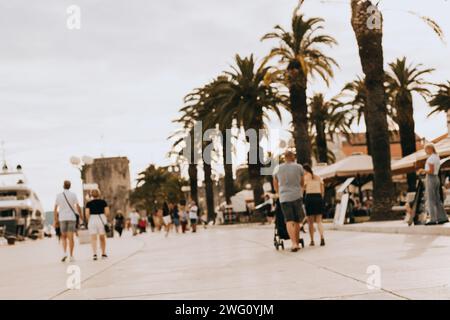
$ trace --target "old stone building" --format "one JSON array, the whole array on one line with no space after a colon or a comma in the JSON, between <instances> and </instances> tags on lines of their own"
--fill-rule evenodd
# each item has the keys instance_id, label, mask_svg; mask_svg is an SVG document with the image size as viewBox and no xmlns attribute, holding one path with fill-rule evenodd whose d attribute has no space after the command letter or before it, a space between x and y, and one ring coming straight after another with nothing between
<instances>
[{"instance_id":1,"label":"old stone building","mask_svg":"<svg viewBox=\"0 0 450 320\"><path fill-rule=\"evenodd\" d=\"M117 211L120 210L126 215L129 211L130 200L131 182L129 167L129 160L125 157L114 157L112 158L101 158L95 159L93 165L86 165L84 168L84 179L86 184L97 184L101 193L103 198L107 201L110 206L113 217Z\"/></svg>"}]
</instances>

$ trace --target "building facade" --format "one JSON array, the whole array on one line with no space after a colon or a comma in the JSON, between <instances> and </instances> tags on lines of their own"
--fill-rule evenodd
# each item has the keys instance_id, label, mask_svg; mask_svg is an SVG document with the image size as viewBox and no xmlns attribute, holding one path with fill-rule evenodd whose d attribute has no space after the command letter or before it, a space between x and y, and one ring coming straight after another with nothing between
<instances>
[{"instance_id":1,"label":"building facade","mask_svg":"<svg viewBox=\"0 0 450 320\"><path fill-rule=\"evenodd\" d=\"M84 175L84 184L97 184L103 198L108 202L113 217L120 209L125 215L129 212L130 204L130 200L131 182L129 166L129 160L125 157L115 157L111 158L102 158L94 159L93 165L87 165L83 167Z\"/></svg>"}]
</instances>

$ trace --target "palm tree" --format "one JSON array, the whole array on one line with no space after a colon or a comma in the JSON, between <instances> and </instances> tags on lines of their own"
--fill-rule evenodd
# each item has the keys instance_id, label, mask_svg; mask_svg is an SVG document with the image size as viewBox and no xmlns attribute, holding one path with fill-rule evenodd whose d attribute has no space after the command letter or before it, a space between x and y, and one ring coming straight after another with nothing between
<instances>
[{"instance_id":1,"label":"palm tree","mask_svg":"<svg viewBox=\"0 0 450 320\"><path fill-rule=\"evenodd\" d=\"M235 120L238 127L245 130L252 129L257 131L256 145L247 137L250 144L250 149L248 163L249 178L253 189L255 203L257 204L262 200L263 192L261 172L263 152L260 146L260 139L259 130L265 129L264 121L267 116L267 111L274 111L281 120L281 115L279 107L286 103L285 97L280 94L277 88L270 81L271 76L270 69L264 62L258 66L255 62L253 55L243 58L236 54L235 64L230 72L224 74L229 78L219 80L219 86L216 93L222 95L223 101L218 108L217 113L225 123Z\"/></svg>"},{"instance_id":2,"label":"palm tree","mask_svg":"<svg viewBox=\"0 0 450 320\"><path fill-rule=\"evenodd\" d=\"M205 120L213 124L217 124L220 131L222 150L222 158L224 169L224 193L227 204L231 204L231 198L235 193L235 189L233 175L232 152L232 145L230 132L233 126L233 118L227 117L226 118L222 117L220 113L216 111L215 113L209 112ZM220 109L220 106L226 104L231 83L228 81L228 77L224 75L221 75L208 86L208 99L211 105L215 106L214 110Z\"/></svg>"},{"instance_id":3,"label":"palm tree","mask_svg":"<svg viewBox=\"0 0 450 320\"><path fill-rule=\"evenodd\" d=\"M332 138L333 133L340 132L346 133L350 132L350 120L348 111L340 102L337 97L335 97L329 101L326 101L322 93L317 93L311 98L309 103L310 109L309 117L311 126L310 131L315 133L315 148L313 147L316 151L316 161L323 163L329 163L332 159L330 152L327 145L327 134Z\"/></svg>"},{"instance_id":4,"label":"palm tree","mask_svg":"<svg viewBox=\"0 0 450 320\"><path fill-rule=\"evenodd\" d=\"M272 49L267 59L274 57L279 57L281 65L284 66L282 81L288 88L290 93L290 98L289 109L292 115L292 120L294 131L294 137L297 154L297 159L299 163L311 163L312 150L311 147L311 141L308 132L308 117L307 90L308 82L312 77L317 76L321 78L328 84L329 78L334 77L333 66L337 66L336 61L323 53L321 46L326 46L331 47L337 43L335 39L330 36L320 33L323 28L323 24L324 20L320 18L307 18L298 12L301 4L295 9L292 19L291 30L286 30L279 25L275 26L274 31L265 35L261 40L276 39L279 41L279 45Z\"/></svg>"},{"instance_id":5,"label":"palm tree","mask_svg":"<svg viewBox=\"0 0 450 320\"><path fill-rule=\"evenodd\" d=\"M156 209L165 201L169 201L174 203L178 203L183 198L183 194L181 190L182 185L183 187L187 183L177 174L169 171L167 167L156 167L155 165L151 165L139 174L135 190L131 194L131 202L135 205L142 209L152 210Z\"/></svg>"},{"instance_id":6,"label":"palm tree","mask_svg":"<svg viewBox=\"0 0 450 320\"><path fill-rule=\"evenodd\" d=\"M379 26L372 28L368 28L368 21L371 21L372 14L370 9L373 5L370 0L351 0L352 15L351 22L359 48L359 54L363 71L365 75L365 85L367 92L366 114L369 121L367 122L371 148L371 152L374 168L374 188L373 193L374 201L371 219L376 220L382 220L389 217L392 207L394 196L394 188L391 171L391 156L387 116L387 108L384 81L385 77L383 55L382 39L383 35L381 12L379 15L380 21Z\"/></svg>"},{"instance_id":7,"label":"palm tree","mask_svg":"<svg viewBox=\"0 0 450 320\"><path fill-rule=\"evenodd\" d=\"M433 96L429 103L433 110L429 115L431 115L438 112L444 112L448 113L450 110L450 81L447 81L449 82L443 84L437 85L438 87L438 92L435 94Z\"/></svg>"},{"instance_id":8,"label":"palm tree","mask_svg":"<svg viewBox=\"0 0 450 320\"><path fill-rule=\"evenodd\" d=\"M199 121L202 125L201 137L196 139L201 141L200 148L201 146L202 155L201 160L204 173L205 192L208 220L212 220L214 213L214 189L213 185L211 161L212 157L212 149L208 149L209 153L205 151L209 141L204 141L203 136L206 131L215 127L215 124L209 120L209 114L215 112L214 107L209 99L209 90L211 83L205 86L194 90L185 97L186 106L180 110L184 115L185 118L194 120L197 124Z\"/></svg>"},{"instance_id":9,"label":"palm tree","mask_svg":"<svg viewBox=\"0 0 450 320\"><path fill-rule=\"evenodd\" d=\"M180 161L186 161L188 164L188 171L190 191L190 195L191 199L198 203L198 174L197 163L195 162L195 158L194 151L196 150L195 145L193 122L183 117L174 121L183 123L183 129L176 132L176 133L169 137L169 139L176 138L175 142L173 143L171 151L169 152L169 156L175 155ZM187 158L183 157L187 156Z\"/></svg>"},{"instance_id":10,"label":"palm tree","mask_svg":"<svg viewBox=\"0 0 450 320\"><path fill-rule=\"evenodd\" d=\"M423 75L431 73L435 69L423 69L421 65L407 65L406 56L389 64L390 69L387 73L386 81L387 85L387 91L389 99L389 104L392 110L391 113L399 128L400 139L403 157L416 152L416 140L413 101L413 93L417 93L422 96L425 100L432 94L428 88L430 84L423 79ZM407 175L408 189L411 192L416 189L416 173L411 173Z\"/></svg>"}]
</instances>

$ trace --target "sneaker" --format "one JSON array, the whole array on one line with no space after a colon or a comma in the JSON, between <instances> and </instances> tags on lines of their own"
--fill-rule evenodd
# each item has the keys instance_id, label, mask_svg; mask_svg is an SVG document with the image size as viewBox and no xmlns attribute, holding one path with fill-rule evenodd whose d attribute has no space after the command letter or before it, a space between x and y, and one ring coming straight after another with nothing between
<instances>
[{"instance_id":1,"label":"sneaker","mask_svg":"<svg viewBox=\"0 0 450 320\"><path fill-rule=\"evenodd\" d=\"M311 241L309 245L311 246L315 246L315 245L314 241Z\"/></svg>"},{"instance_id":2,"label":"sneaker","mask_svg":"<svg viewBox=\"0 0 450 320\"><path fill-rule=\"evenodd\" d=\"M320 244L320 246L325 246L325 241L322 237Z\"/></svg>"},{"instance_id":3,"label":"sneaker","mask_svg":"<svg viewBox=\"0 0 450 320\"><path fill-rule=\"evenodd\" d=\"M105 254L102 254L102 259L105 259L109 257Z\"/></svg>"},{"instance_id":4,"label":"sneaker","mask_svg":"<svg viewBox=\"0 0 450 320\"><path fill-rule=\"evenodd\" d=\"M96 254L93 255L93 260L96 261L98 260L98 258Z\"/></svg>"},{"instance_id":5,"label":"sneaker","mask_svg":"<svg viewBox=\"0 0 450 320\"><path fill-rule=\"evenodd\" d=\"M63 263L66 262L66 261L68 257L66 256L65 256L61 259L61 263L62 261Z\"/></svg>"},{"instance_id":6,"label":"sneaker","mask_svg":"<svg viewBox=\"0 0 450 320\"><path fill-rule=\"evenodd\" d=\"M75 258L73 256L69 258L69 262L74 262L75 260Z\"/></svg>"}]
</instances>

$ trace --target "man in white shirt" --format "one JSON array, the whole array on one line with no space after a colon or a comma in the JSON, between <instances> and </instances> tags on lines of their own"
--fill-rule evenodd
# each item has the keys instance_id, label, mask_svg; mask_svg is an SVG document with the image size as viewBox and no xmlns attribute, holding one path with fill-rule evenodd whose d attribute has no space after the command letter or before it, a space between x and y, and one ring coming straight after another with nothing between
<instances>
[{"instance_id":1,"label":"man in white shirt","mask_svg":"<svg viewBox=\"0 0 450 320\"><path fill-rule=\"evenodd\" d=\"M81 224L81 210L76 195L70 191L71 185L71 181L64 181L64 191L56 196L54 211L54 223L55 229L60 227L61 237L64 255L61 261L64 262L68 259L67 252L67 247L69 247L70 261L74 260L73 256L74 246L74 234L76 230L77 219L79 219Z\"/></svg>"},{"instance_id":2,"label":"man in white shirt","mask_svg":"<svg viewBox=\"0 0 450 320\"><path fill-rule=\"evenodd\" d=\"M137 235L138 226L140 218L140 214L135 210L134 210L129 214L130 222L132 230L133 236Z\"/></svg>"},{"instance_id":3,"label":"man in white shirt","mask_svg":"<svg viewBox=\"0 0 450 320\"><path fill-rule=\"evenodd\" d=\"M195 201L192 201L190 207L189 211L189 215L190 223L192 228L192 232L194 233L196 232L196 228L198 221L198 208Z\"/></svg>"}]
</instances>

